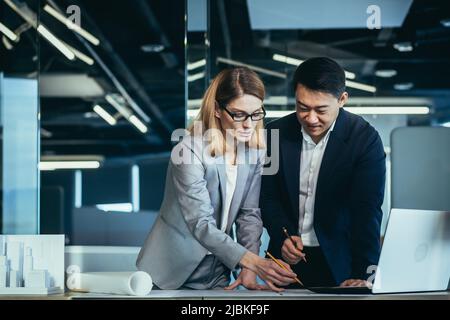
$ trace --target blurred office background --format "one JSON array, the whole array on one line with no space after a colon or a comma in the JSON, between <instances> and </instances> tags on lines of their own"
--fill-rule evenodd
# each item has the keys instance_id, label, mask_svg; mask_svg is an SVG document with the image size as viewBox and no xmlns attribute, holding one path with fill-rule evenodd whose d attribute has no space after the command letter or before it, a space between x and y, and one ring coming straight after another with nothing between
<instances>
[{"instance_id":1,"label":"blurred office background","mask_svg":"<svg viewBox=\"0 0 450 320\"><path fill-rule=\"evenodd\" d=\"M382 232L386 225L390 207L450 210L450 59L450 7L445 0L342 0L165 0L0 0L0 56L1 192L0 233L65 233L67 245L140 246L155 218L163 196L166 169L172 145L171 134L175 128L183 128L197 114L203 93L212 77L225 67L244 65L256 71L266 84L268 121L294 111L294 98L290 80L297 65L309 57L328 56L338 61L347 70L347 84L350 97L347 109L361 115L377 129L384 142L388 172ZM80 22L81 29L70 23Z\"/></svg>"}]
</instances>

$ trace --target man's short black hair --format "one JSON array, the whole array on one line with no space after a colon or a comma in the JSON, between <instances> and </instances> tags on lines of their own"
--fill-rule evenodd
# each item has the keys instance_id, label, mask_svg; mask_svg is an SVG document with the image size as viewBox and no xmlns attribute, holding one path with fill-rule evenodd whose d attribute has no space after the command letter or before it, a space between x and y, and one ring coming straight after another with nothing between
<instances>
[{"instance_id":1,"label":"man's short black hair","mask_svg":"<svg viewBox=\"0 0 450 320\"><path fill-rule=\"evenodd\" d=\"M293 88L295 93L298 84L301 84L311 90L329 93L339 99L342 94L345 90L345 71L338 63L331 59L326 57L316 57L308 59L299 65L295 72L293 80Z\"/></svg>"}]
</instances>

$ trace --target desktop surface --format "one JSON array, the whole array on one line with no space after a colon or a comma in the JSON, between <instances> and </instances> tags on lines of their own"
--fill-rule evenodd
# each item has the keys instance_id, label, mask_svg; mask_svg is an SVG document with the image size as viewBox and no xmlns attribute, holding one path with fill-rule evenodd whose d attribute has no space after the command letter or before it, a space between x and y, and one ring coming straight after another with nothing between
<instances>
[{"instance_id":1,"label":"desktop surface","mask_svg":"<svg viewBox=\"0 0 450 320\"><path fill-rule=\"evenodd\" d=\"M67 292L64 294L58 294L46 296L27 295L21 296L13 296L1 295L0 300L75 300L122 299L167 300L350 300L414 300L418 299L423 300L450 300L450 291L413 293L391 294L345 294L315 293L305 289L288 289L281 293L269 291L237 290L230 291L228 290L152 290L148 296L130 296L94 293Z\"/></svg>"},{"instance_id":2,"label":"desktop surface","mask_svg":"<svg viewBox=\"0 0 450 320\"><path fill-rule=\"evenodd\" d=\"M232 300L237 300L246 299L250 300L254 299L261 300L309 300L311 299L316 300L326 299L324 300L359 299L382 300L388 299L397 300L397 299L404 300L414 299L431 300L450 300L450 291L418 293L392 294L382 294L378 295L366 294L341 294L319 293L312 292L304 289L288 289L281 293L269 291L237 290L232 291L226 290L152 290L148 296L141 297L131 296L123 296L87 293L69 293L71 299L149 299L204 300L214 299L219 300L227 299Z\"/></svg>"}]
</instances>

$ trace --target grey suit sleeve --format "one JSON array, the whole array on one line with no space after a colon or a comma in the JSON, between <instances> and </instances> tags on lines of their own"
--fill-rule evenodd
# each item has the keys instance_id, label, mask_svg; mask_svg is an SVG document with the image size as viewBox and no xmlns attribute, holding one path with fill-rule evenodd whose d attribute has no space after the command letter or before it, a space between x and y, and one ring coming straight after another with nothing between
<instances>
[{"instance_id":1,"label":"grey suit sleeve","mask_svg":"<svg viewBox=\"0 0 450 320\"><path fill-rule=\"evenodd\" d=\"M230 269L235 269L242 257L247 251L243 246L237 243L229 236L217 228L216 222L213 216L213 209L207 188L206 186L207 182L204 177L204 168L200 160L194 152L195 161L191 164L175 164L171 162L173 169L173 180L182 214L191 233L204 247L216 256Z\"/></svg>"},{"instance_id":2,"label":"grey suit sleeve","mask_svg":"<svg viewBox=\"0 0 450 320\"><path fill-rule=\"evenodd\" d=\"M250 251L258 255L261 243L261 236L263 229L263 225L261 217L261 212L259 206L259 200L261 184L261 178L263 167L263 159L264 155L263 152L259 158L258 156L258 161L255 172L253 174L248 192L235 222L236 224L236 231L237 241Z\"/></svg>"}]
</instances>

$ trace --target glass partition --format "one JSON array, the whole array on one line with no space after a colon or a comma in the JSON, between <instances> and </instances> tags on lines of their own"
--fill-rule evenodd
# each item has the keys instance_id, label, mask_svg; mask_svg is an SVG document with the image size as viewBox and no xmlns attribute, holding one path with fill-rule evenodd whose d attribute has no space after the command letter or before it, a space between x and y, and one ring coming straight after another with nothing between
<instances>
[{"instance_id":1,"label":"glass partition","mask_svg":"<svg viewBox=\"0 0 450 320\"><path fill-rule=\"evenodd\" d=\"M0 234L37 234L39 230L39 171L38 167L39 159L39 106L38 83L39 57L39 41L36 29L39 23L36 13L39 9L40 1L31 0L27 1L0 1L0 26L1 30L0 57L0 92L1 166L1 193Z\"/></svg>"}]
</instances>

